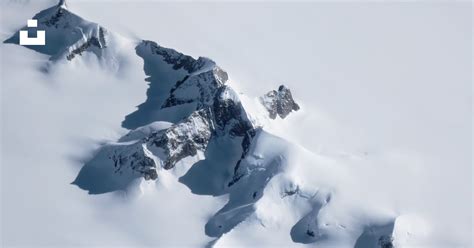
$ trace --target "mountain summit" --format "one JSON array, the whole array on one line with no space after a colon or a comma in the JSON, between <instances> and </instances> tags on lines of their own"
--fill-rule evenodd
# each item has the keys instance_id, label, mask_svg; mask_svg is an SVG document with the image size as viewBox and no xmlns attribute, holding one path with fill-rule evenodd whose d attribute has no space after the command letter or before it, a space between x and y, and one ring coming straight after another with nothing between
<instances>
[{"instance_id":1,"label":"mountain summit","mask_svg":"<svg viewBox=\"0 0 474 248\"><path fill-rule=\"evenodd\" d=\"M90 194L101 194L116 191L129 192L145 183L159 184L171 178L187 186L193 195L226 196L226 203L208 219L203 231L207 236L215 238L209 245L219 245L221 238L231 234L242 223L256 222L266 230L277 230L290 238L294 243L365 247L392 247L396 239L394 235L397 217L391 215L360 217L340 222L323 215L325 211L339 202L337 187L332 187L325 178L343 177L347 172L328 158L308 151L300 146L274 135L257 119L263 118L276 124L301 110L289 88L283 85L263 95L255 103L265 114L253 112L242 103L242 96L230 86L230 76L212 60L204 57L194 58L148 40L133 40L135 54L143 59L145 80L149 82L146 100L132 113L126 116L121 125L130 131L118 140L101 146L91 159L85 163L73 183ZM57 5L42 11L32 18L38 20L38 29L46 30L46 46L26 46L50 57L50 61L59 61L72 64L87 55L91 55L98 60L112 63L123 48L123 37L108 30L98 24L87 21L70 11L63 0ZM3 42L18 44L19 31Z\"/></svg>"}]
</instances>

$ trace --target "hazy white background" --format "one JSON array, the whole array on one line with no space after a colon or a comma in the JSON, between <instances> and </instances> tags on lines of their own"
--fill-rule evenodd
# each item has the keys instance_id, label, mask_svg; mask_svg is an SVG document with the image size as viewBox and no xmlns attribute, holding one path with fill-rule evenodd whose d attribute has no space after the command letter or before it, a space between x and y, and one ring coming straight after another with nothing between
<instances>
[{"instance_id":1,"label":"hazy white background","mask_svg":"<svg viewBox=\"0 0 474 248\"><path fill-rule=\"evenodd\" d=\"M235 87L251 97L258 96L282 83L290 87L304 110L288 119L285 133L280 134L314 151L333 156L373 156L374 170L361 179L373 181L374 198L387 193L400 213L414 212L433 222L433 229L450 245L467 245L471 243L472 227L472 73L472 11L470 2L312 2L290 3L263 2L255 3L182 3L135 1L67 1L71 10L88 20L97 22L109 29L126 35L152 40L190 55L210 57L229 73ZM68 71L67 67L48 77L36 69L46 58L22 47L1 44L1 137L2 242L7 245L118 244L175 244L184 242L176 232L192 233L203 227L207 217L222 205L221 199L208 199L202 196L173 203L153 198L137 201L118 203L113 195L91 196L69 184L74 178L83 160L89 156L97 141L116 138L125 131L120 128L121 119L144 100L146 87L141 70L142 61L137 57L126 76L115 77L85 66ZM16 29L26 24L26 19L53 3L38 1L1 1L1 39L5 39ZM163 226L149 221L166 219L172 231L161 232ZM180 209L178 216L186 212L182 225L173 222L181 218L172 218L175 209ZM189 244L202 244L202 233L188 239ZM197 200L202 201L197 210L185 206ZM164 191L159 195L173 198L173 192ZM175 207L160 208L164 203ZM63 82L64 77L76 79ZM188 190L178 185L179 190Z\"/></svg>"}]
</instances>

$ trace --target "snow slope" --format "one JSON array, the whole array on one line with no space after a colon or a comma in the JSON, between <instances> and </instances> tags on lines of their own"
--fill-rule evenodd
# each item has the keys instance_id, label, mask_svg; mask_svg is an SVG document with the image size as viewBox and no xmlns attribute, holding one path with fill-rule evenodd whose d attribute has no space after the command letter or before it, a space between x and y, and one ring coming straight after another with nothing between
<instances>
[{"instance_id":1,"label":"snow slope","mask_svg":"<svg viewBox=\"0 0 474 248\"><path fill-rule=\"evenodd\" d=\"M413 184L423 173L423 163L403 153L390 152L369 154L365 152L344 154L331 151L318 152L304 147L288 134L302 118L314 118L308 106L297 101L303 108L284 119L269 120L267 110L257 99L248 98L232 89L237 83L228 79L214 63L205 58L195 59L152 42L121 38L125 45L119 49L114 43L104 49L109 56L102 57L94 47L69 61L67 55L52 58L56 63L44 71L41 66L48 58L38 54L26 52L17 47L4 57L3 69L25 67L25 60L16 65L8 62L19 54L37 61L27 61L30 72L19 77L12 72L1 75L7 79L16 78L23 82L43 82L35 85L39 100L48 103L46 110L34 105L25 105L22 100L11 96L11 92L30 90L30 85L7 84L8 95L1 99L10 106L23 106L25 114L16 108L10 108L5 113L7 140L27 142L31 136L15 131L19 122L28 130L31 116L46 112L48 118L36 124L43 132L35 132L37 139L53 144L67 144L41 148L34 153L45 169L51 163L60 175L53 182L57 189L45 194L53 199L60 195L68 195L67 200L59 201L61 220L54 221L43 235L19 242L22 223L33 220L34 225L26 229L27 234L38 228L57 212L46 203L30 212L26 209L17 212L28 212L28 218L11 215L1 224L7 245L20 244L138 245L243 246L312 246L316 243L319 247L368 247L387 246L392 243L399 247L421 246L438 247L465 245L470 242L463 233L457 239L439 232L444 227L435 227L432 219L409 204L397 208L399 195L409 194L406 189L388 187L383 184L397 185L401 179ZM95 179L101 189L89 193L101 193L126 189L126 196L115 193L95 196L81 196L76 188L64 190L65 178L71 182L75 175L59 164L72 164L69 158L58 160L58 153L76 157L78 150L83 150L82 158L74 164L85 164L74 183L87 189ZM110 151L131 155L123 169L134 169L133 161L152 161L157 175L124 172L125 181L109 169L117 165L108 163ZM72 205L84 207L78 210L84 217L78 230L90 240L73 234L65 237L54 234L61 226L71 226L67 217ZM131 106L144 99L129 99L130 95L139 96L145 89L129 82L140 82L145 73L150 83L144 103L134 112ZM29 157L14 156L18 150L7 148L5 161L11 164L32 164ZM48 181L50 173L38 178L18 171L29 167L8 168L7 175L18 174L29 176L27 183ZM16 213L12 210L25 198L7 192L7 213ZM149 141L156 137L164 141L157 144L178 144L164 150L153 149ZM78 184L78 178L89 165L107 172L92 171ZM89 135L93 138L75 146L61 139L80 139ZM17 185L16 179L2 182L2 199L5 185ZM76 42L64 49L70 52L82 46ZM180 154L171 166L165 166L173 154ZM89 104L77 106L84 94ZM117 95L104 97L112 87ZM119 241L112 238L118 232L124 233ZM195 115L209 108L211 115ZM83 231L91 224L99 231ZM72 123L64 123L64 116L71 116ZM103 66L114 68L112 77ZM128 133L119 127L123 116L122 128L134 129ZM97 82L103 82L102 91L97 91ZM80 44L87 44L94 32ZM89 23L81 19L75 25ZM105 137L107 144L97 144ZM391 180L383 175L394 175ZM169 129L169 135L161 136ZM8 230L2 226L8 222ZM415 165L412 169L404 164ZM141 66L144 60L144 74ZM154 224L159 231L153 231Z\"/></svg>"}]
</instances>

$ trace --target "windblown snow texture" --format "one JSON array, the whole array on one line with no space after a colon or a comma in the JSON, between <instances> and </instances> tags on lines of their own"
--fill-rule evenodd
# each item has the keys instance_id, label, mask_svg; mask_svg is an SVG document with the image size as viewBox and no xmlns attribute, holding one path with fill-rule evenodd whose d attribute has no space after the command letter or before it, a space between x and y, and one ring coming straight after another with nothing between
<instances>
[{"instance_id":1,"label":"windblown snow texture","mask_svg":"<svg viewBox=\"0 0 474 248\"><path fill-rule=\"evenodd\" d=\"M137 180L159 180L162 170L172 170L189 158L196 158L195 162L179 180L195 194L216 196L228 195L228 202L209 218L203 229L207 236L219 238L256 213L256 204L264 198L270 182L277 185L281 199L292 199L292 203L306 206L302 212L295 204L295 212L299 211L301 215L291 228L288 234L294 242L305 244L331 239L331 235L319 222L318 216L321 210L330 205L332 193L323 194L317 187L297 181L289 172L296 168L290 155L292 144L266 131L262 125L254 121L252 114L244 107L238 94L227 83L230 76L211 59L202 57L195 59L169 48L163 47L152 41L143 40L137 42L135 53L143 59L146 81L150 82L146 101L138 106L136 111L126 116L121 126L132 130L116 142L111 142L102 146L91 160L85 163L73 183L91 194L100 194L129 188ZM99 60L112 60L116 51L112 45L117 36L99 25L85 20L68 10L63 0L58 5L42 11L32 18L38 19L39 28L47 31L47 46L27 46L27 48L49 55L52 61L62 60L71 61L79 58L85 53L94 53ZM282 85L276 90L272 90L259 99L266 110L270 119L285 118L291 113L300 109L288 88ZM360 235L354 238L355 247L393 247L393 222L386 224L370 224L361 229ZM19 32L3 42L18 44Z\"/></svg>"}]
</instances>

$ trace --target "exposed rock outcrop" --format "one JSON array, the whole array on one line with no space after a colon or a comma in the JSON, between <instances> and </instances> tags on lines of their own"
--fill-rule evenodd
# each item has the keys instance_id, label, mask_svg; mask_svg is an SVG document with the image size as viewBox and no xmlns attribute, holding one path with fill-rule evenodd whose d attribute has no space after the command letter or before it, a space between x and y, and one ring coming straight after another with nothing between
<instances>
[{"instance_id":1,"label":"exposed rock outcrop","mask_svg":"<svg viewBox=\"0 0 474 248\"><path fill-rule=\"evenodd\" d=\"M192 56L185 55L175 50L170 48L166 48L159 45L155 42L147 40L143 40L142 45L150 48L151 53L157 55L161 56L165 62L171 65L174 70L184 69L189 73L195 72L204 67L210 63L215 63L211 60L200 56L197 60L191 57Z\"/></svg>"},{"instance_id":2,"label":"exposed rock outcrop","mask_svg":"<svg viewBox=\"0 0 474 248\"><path fill-rule=\"evenodd\" d=\"M196 108L199 109L206 107L212 104L217 91L221 87L225 84L228 78L227 73L215 65L214 68L194 75L186 76L182 80L178 81L174 87L170 90L170 94L161 108L166 108L188 103L196 103Z\"/></svg>"},{"instance_id":3,"label":"exposed rock outcrop","mask_svg":"<svg viewBox=\"0 0 474 248\"><path fill-rule=\"evenodd\" d=\"M123 173L125 167L147 179L157 179L156 167L159 166L166 170L174 168L177 163L185 158L194 156L199 153L204 154L210 141L214 137L242 137L242 153L241 158L245 157L255 132L255 128L234 90L224 84L228 77L226 72L219 68L210 60L205 63L209 66L202 67L202 63L177 54L173 49L165 49L167 55L164 57L171 63L176 63L184 66L183 61L187 61L186 65L193 73L186 77L172 88L162 109L177 106L186 103L196 103L196 110L187 117L165 129L153 131L153 124L147 124L148 128L141 127L142 131L132 131L121 139L117 145L108 146L110 163L115 169L114 173ZM162 57L164 53L158 45L148 42L149 46ZM132 137L136 138L133 144L129 144ZM137 138L137 134L143 134L143 136Z\"/></svg>"},{"instance_id":4,"label":"exposed rock outcrop","mask_svg":"<svg viewBox=\"0 0 474 248\"><path fill-rule=\"evenodd\" d=\"M38 21L38 25L37 29L46 31L46 45L42 46L25 46L43 54L51 55L50 60L54 61L63 58L71 60L78 55L82 55L86 51L93 51L97 56L102 55L98 51L107 47L106 41L108 37L106 29L96 23L90 22L85 20L68 10L64 1L60 1L57 5L44 10L32 17ZM8 43L19 44L19 30L3 43ZM21 30L30 29L25 26Z\"/></svg>"},{"instance_id":5,"label":"exposed rock outcrop","mask_svg":"<svg viewBox=\"0 0 474 248\"><path fill-rule=\"evenodd\" d=\"M228 134L234 136L242 137L246 135L250 130L254 129L254 125L250 120L248 115L246 111L243 107L235 91L228 86L224 86L219 89L213 103L212 108L217 131L219 135Z\"/></svg>"},{"instance_id":6,"label":"exposed rock outcrop","mask_svg":"<svg viewBox=\"0 0 474 248\"><path fill-rule=\"evenodd\" d=\"M270 119L275 119L277 115L283 119L289 115L292 111L296 111L300 109L299 105L295 102L292 96L290 89L282 85L278 87L278 91L273 90L269 92L260 98L260 101L265 107L268 110Z\"/></svg>"},{"instance_id":7,"label":"exposed rock outcrop","mask_svg":"<svg viewBox=\"0 0 474 248\"><path fill-rule=\"evenodd\" d=\"M163 168L166 169L170 169L174 167L177 162L184 158L191 156L195 156L199 151L204 153L211 137L212 126L211 125L210 113L208 109L203 109L193 113L190 117L162 132L152 134L147 141L148 145L152 151L157 148L161 149L164 155L163 160L164 161Z\"/></svg>"},{"instance_id":8,"label":"exposed rock outcrop","mask_svg":"<svg viewBox=\"0 0 474 248\"><path fill-rule=\"evenodd\" d=\"M118 149L111 149L108 158L114 162L115 173L122 173L125 167L128 167L132 170L140 174L147 180L154 180L157 178L156 165L153 159L149 155L145 147L139 142L129 146L119 146Z\"/></svg>"}]
</instances>

